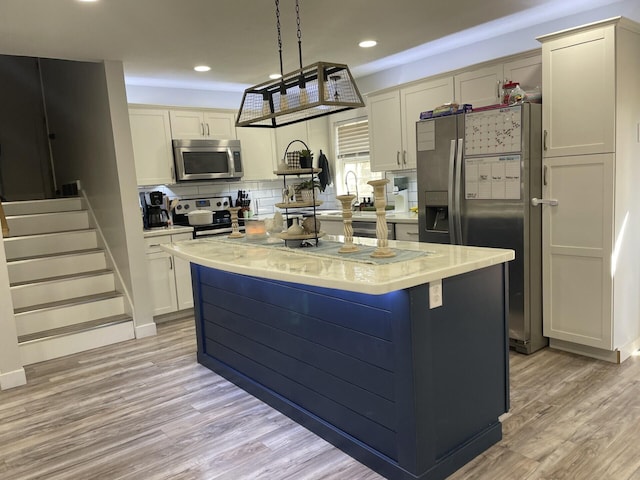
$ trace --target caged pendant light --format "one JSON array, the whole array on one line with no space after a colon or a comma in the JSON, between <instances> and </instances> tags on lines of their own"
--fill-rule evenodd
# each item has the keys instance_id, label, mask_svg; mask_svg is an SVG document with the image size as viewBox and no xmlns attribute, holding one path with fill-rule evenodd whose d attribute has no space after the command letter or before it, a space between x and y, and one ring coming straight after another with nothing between
<instances>
[{"instance_id":1,"label":"caged pendant light","mask_svg":"<svg viewBox=\"0 0 640 480\"><path fill-rule=\"evenodd\" d=\"M301 31L300 25L299 0L296 0L296 13L299 60L300 68L287 74L283 74L282 47L280 21L279 0L275 0L281 78L256 85L245 90L236 122L237 127L251 127L274 128L307 120L354 108L363 107L364 103L347 65L327 62L319 62L303 67L302 62Z\"/></svg>"}]
</instances>

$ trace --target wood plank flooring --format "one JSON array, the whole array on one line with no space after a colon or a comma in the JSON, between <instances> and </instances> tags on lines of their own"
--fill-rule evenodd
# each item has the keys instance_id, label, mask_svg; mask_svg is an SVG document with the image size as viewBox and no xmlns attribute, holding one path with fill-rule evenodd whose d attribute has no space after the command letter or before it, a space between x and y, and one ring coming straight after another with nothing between
<instances>
[{"instance_id":1,"label":"wood plank flooring","mask_svg":"<svg viewBox=\"0 0 640 480\"><path fill-rule=\"evenodd\" d=\"M0 392L0 479L93 480L241 480L374 480L382 478L313 434L195 362L194 319L188 318L158 325L158 336L134 340L27 367L28 385ZM530 356L511 353L511 410L504 422L504 439L451 476L451 480L588 480L593 479L640 480L640 357L632 357L621 366L546 349Z\"/></svg>"}]
</instances>

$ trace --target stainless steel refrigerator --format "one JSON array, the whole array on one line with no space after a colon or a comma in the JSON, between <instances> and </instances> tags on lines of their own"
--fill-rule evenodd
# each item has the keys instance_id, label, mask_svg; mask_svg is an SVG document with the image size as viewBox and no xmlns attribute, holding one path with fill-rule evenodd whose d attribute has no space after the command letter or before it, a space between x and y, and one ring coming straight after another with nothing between
<instances>
[{"instance_id":1,"label":"stainless steel refrigerator","mask_svg":"<svg viewBox=\"0 0 640 480\"><path fill-rule=\"evenodd\" d=\"M509 326L510 346L521 353L531 353L547 345L547 340L542 334L541 209L532 207L530 201L531 197L541 197L541 104L524 104L515 106L441 117L417 122L417 179L419 210L419 240L425 242L506 248L515 250L515 260L509 263Z\"/></svg>"}]
</instances>

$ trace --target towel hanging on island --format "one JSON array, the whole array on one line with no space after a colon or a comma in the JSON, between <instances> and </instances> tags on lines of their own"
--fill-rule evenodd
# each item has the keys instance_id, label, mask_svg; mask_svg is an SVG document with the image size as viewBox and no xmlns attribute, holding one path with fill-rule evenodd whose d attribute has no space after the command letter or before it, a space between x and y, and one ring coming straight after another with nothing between
<instances>
[{"instance_id":1,"label":"towel hanging on island","mask_svg":"<svg viewBox=\"0 0 640 480\"><path fill-rule=\"evenodd\" d=\"M318 166L322 171L318 175L318 179L320 183L320 188L323 193L327 186L332 183L332 178L331 174L328 160L325 154L320 149L320 154L318 160Z\"/></svg>"}]
</instances>

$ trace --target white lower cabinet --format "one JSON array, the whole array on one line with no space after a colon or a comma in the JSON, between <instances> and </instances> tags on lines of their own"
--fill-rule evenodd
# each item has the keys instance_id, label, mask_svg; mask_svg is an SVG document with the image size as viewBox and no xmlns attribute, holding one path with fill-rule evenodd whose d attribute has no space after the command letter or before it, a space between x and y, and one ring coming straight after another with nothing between
<instances>
[{"instance_id":1,"label":"white lower cabinet","mask_svg":"<svg viewBox=\"0 0 640 480\"><path fill-rule=\"evenodd\" d=\"M193 299L190 268L190 263L182 259L173 256L161 249L159 245L192 238L191 234L164 235L146 238L146 245L147 273L153 301L153 315L157 316L193 307Z\"/></svg>"},{"instance_id":2,"label":"white lower cabinet","mask_svg":"<svg viewBox=\"0 0 640 480\"><path fill-rule=\"evenodd\" d=\"M191 277L190 262L187 261L178 257L174 257L174 271L176 288L177 304L177 310L181 310L189 308L193 308L194 304Z\"/></svg>"},{"instance_id":3,"label":"white lower cabinet","mask_svg":"<svg viewBox=\"0 0 640 480\"><path fill-rule=\"evenodd\" d=\"M147 253L147 268L153 303L153 312L154 316L160 315L177 311L177 301L175 277L173 273L173 256L163 251Z\"/></svg>"},{"instance_id":4,"label":"white lower cabinet","mask_svg":"<svg viewBox=\"0 0 640 480\"><path fill-rule=\"evenodd\" d=\"M419 241L418 232L418 227L417 223L395 223L395 240L414 241Z\"/></svg>"}]
</instances>

